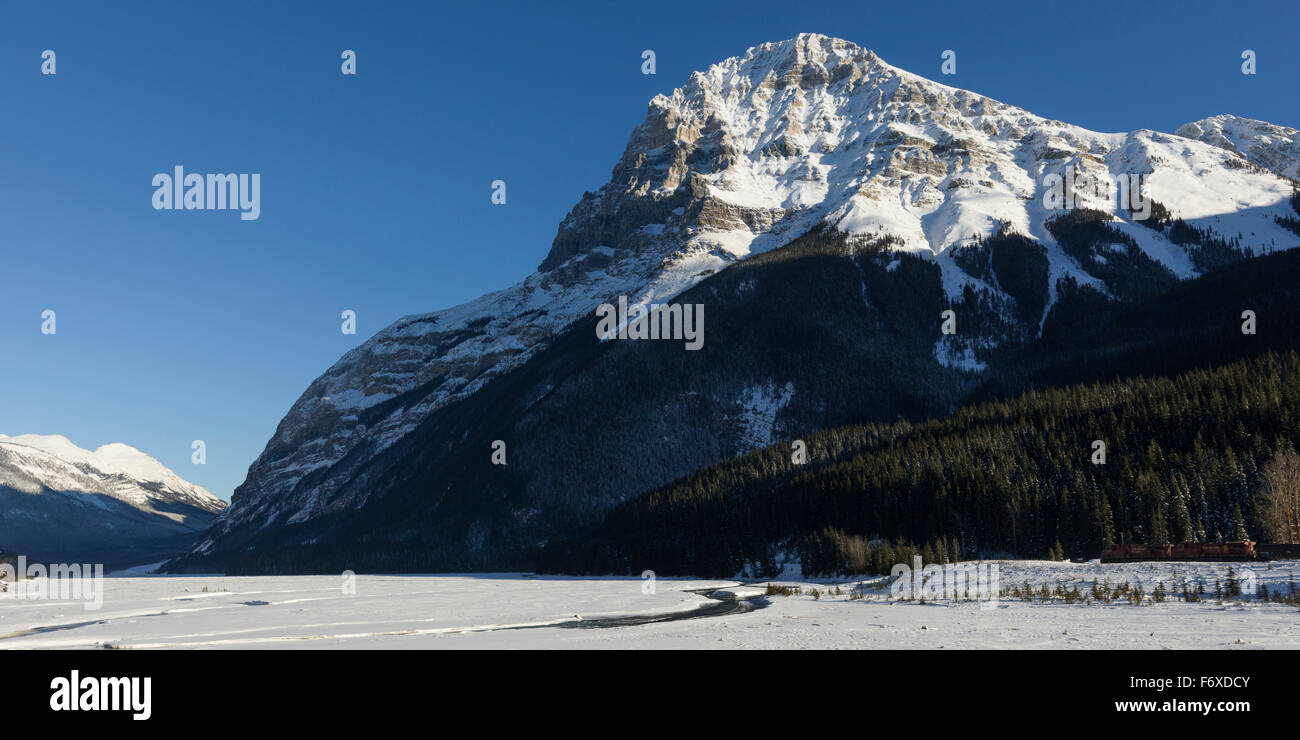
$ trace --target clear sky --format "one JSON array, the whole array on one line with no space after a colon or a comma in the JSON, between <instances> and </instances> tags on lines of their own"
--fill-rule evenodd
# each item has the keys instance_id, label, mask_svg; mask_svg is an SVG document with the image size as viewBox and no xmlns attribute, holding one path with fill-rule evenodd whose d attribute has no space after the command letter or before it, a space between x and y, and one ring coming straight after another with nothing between
<instances>
[{"instance_id":1,"label":"clear sky","mask_svg":"<svg viewBox=\"0 0 1300 740\"><path fill-rule=\"evenodd\" d=\"M1093 130L1172 129L1188 121L1226 112L1300 127L1300 12L1296 2L1060 3L955 3L627 2L473 3L280 1L244 2L0 2L0 434L61 433L87 449L111 442L130 443L227 500L300 392L343 353L401 316L448 307L519 281L543 259L560 221L584 191L603 185L653 94L670 91L698 69L762 43L810 31L839 36L872 49L893 65ZM233 211L154 211L152 177L177 165L191 172L261 173L261 218L245 222ZM944 49L957 52L957 76L938 74ZM1240 74L1243 49L1257 52L1258 75ZM357 76L341 75L343 49L357 52ZM507 182L507 206L491 205L491 182ZM339 331L345 308L359 314L355 337ZM191 464L191 441L207 443L207 465ZM641 74L641 52L656 51L657 75ZM56 51L56 75L41 75L42 51ZM57 334L40 333L45 309L56 310Z\"/></svg>"}]
</instances>

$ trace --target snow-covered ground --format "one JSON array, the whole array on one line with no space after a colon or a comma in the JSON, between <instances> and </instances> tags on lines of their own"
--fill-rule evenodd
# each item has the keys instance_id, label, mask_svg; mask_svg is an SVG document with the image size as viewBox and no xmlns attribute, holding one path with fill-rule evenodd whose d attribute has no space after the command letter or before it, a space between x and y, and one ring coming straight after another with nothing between
<instances>
[{"instance_id":1,"label":"snow-covered ground","mask_svg":"<svg viewBox=\"0 0 1300 740\"><path fill-rule=\"evenodd\" d=\"M856 582L798 583L801 594L764 596L753 611L724 609L727 604L704 593L732 587L742 597L764 593L764 586L735 588L736 582L659 579L649 594L642 579L533 577L524 575L356 576L354 593L346 593L341 576L239 577L175 577L130 575L105 578L103 608L87 612L80 601L22 600L0 595L0 648L481 648L1300 648L1300 611L1294 604L1264 603L1254 597L1213 598L1216 580L1226 583L1228 563L1080 564L1019 561L999 563L1001 586L1058 587L1091 593L1092 582L1141 585L1148 597L1142 607L1119 601L1093 604L1031 601L1005 596L992 605L969 602L891 603L889 588L864 588L852 599ZM1287 593L1300 561L1244 565L1271 592ZM1173 593L1162 603L1149 602L1158 581L1174 593L1189 578L1206 584L1206 601L1187 603ZM650 623L603 626L602 618L682 614L698 609L725 614ZM1232 564L1239 577L1244 564Z\"/></svg>"}]
</instances>

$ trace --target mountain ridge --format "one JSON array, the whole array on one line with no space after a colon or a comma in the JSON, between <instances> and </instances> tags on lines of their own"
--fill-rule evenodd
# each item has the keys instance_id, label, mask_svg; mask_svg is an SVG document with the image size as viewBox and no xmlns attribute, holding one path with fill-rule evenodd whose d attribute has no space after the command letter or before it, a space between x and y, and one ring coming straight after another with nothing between
<instances>
[{"instance_id":1,"label":"mountain ridge","mask_svg":"<svg viewBox=\"0 0 1300 740\"><path fill-rule=\"evenodd\" d=\"M932 337L931 359L958 373L983 371L1000 344L1032 337L1059 299L1058 288L1065 280L1109 296L1123 283L1109 279L1116 271L1168 280L1200 275L1192 244L1165 227L1149 228L1096 192L1078 192L1080 205L1108 215L1099 232L1113 244L1085 240L1067 250L1050 227L1043 177L1069 170L1088 183L1135 171L1148 177L1148 196L1166 206L1172 215L1248 256L1295 245L1296 238L1274 221L1289 213L1290 181L1247 159L1258 146L1240 153L1203 141L1145 130L1120 134L1094 133L893 68L872 52L842 40L805 33L788 41L764 44L694 74L680 89L653 99L605 187L584 195L562 222L540 269L522 282L452 309L402 318L347 354L308 387L281 423L225 511L192 553L203 556L234 531L301 523L366 507L374 488L355 483L368 465L442 413L516 372L615 295L641 305L680 296L713 275L820 229L830 229L871 243L886 240L894 261L909 256L934 264L946 304L976 317L974 331ZM1020 234L1041 249L1018 252L1044 264L1045 300L1029 299L1039 288L1012 295L968 256L1005 234ZM735 393L771 395L748 384Z\"/></svg>"},{"instance_id":2,"label":"mountain ridge","mask_svg":"<svg viewBox=\"0 0 1300 740\"><path fill-rule=\"evenodd\" d=\"M0 435L0 544L31 556L62 561L92 559L116 565L136 563L136 558L165 557L187 546L196 534L206 528L226 504L201 487L184 480L151 457L126 444L112 443L91 451L78 447L63 435Z\"/></svg>"}]
</instances>

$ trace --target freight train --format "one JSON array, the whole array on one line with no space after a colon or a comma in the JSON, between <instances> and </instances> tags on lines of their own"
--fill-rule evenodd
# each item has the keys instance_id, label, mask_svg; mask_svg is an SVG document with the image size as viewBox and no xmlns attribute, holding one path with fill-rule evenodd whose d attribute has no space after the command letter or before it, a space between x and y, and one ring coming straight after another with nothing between
<instances>
[{"instance_id":1,"label":"freight train","mask_svg":"<svg viewBox=\"0 0 1300 740\"><path fill-rule=\"evenodd\" d=\"M1102 549L1101 563L1159 560L1188 561L1250 561L1260 559L1253 541L1243 542L1211 543L1188 543L1159 545L1147 544L1121 544L1107 545Z\"/></svg>"}]
</instances>

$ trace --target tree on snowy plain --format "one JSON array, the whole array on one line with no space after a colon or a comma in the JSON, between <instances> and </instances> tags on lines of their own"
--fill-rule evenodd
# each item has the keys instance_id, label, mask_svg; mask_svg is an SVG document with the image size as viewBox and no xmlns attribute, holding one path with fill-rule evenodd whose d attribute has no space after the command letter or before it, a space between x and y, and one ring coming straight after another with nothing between
<instances>
[{"instance_id":1,"label":"tree on snowy plain","mask_svg":"<svg viewBox=\"0 0 1300 740\"><path fill-rule=\"evenodd\" d=\"M1277 453L1262 470L1263 484L1260 493L1261 518L1266 533L1273 541L1283 543L1300 543L1300 455L1292 451Z\"/></svg>"}]
</instances>

